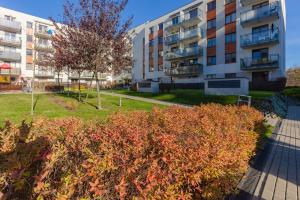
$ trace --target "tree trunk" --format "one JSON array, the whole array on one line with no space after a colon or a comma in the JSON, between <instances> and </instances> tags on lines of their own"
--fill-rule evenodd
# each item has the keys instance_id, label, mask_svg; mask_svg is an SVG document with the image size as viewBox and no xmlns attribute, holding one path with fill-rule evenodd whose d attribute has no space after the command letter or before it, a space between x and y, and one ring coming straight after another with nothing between
<instances>
[{"instance_id":1,"label":"tree trunk","mask_svg":"<svg viewBox=\"0 0 300 200\"><path fill-rule=\"evenodd\" d=\"M70 71L68 66L68 72L67 77L68 75L67 83L68 87L67 85L68 89L68 96L70 96L70 89L69 76L69 72L70 74L69 70Z\"/></svg>"},{"instance_id":2,"label":"tree trunk","mask_svg":"<svg viewBox=\"0 0 300 200\"><path fill-rule=\"evenodd\" d=\"M95 74L96 78L97 92L97 108L98 110L102 109L101 101L100 92L100 87L98 78L98 74Z\"/></svg>"},{"instance_id":3,"label":"tree trunk","mask_svg":"<svg viewBox=\"0 0 300 200\"><path fill-rule=\"evenodd\" d=\"M81 74L79 72L78 86L79 93L78 94L78 100L80 103L81 99L81 86L80 79L81 75L80 77Z\"/></svg>"},{"instance_id":4,"label":"tree trunk","mask_svg":"<svg viewBox=\"0 0 300 200\"><path fill-rule=\"evenodd\" d=\"M92 81L93 83L94 74L93 74L90 84L89 89L88 87L88 91L91 91ZM87 102L89 94L89 92L87 92L86 98L85 102Z\"/></svg>"}]
</instances>

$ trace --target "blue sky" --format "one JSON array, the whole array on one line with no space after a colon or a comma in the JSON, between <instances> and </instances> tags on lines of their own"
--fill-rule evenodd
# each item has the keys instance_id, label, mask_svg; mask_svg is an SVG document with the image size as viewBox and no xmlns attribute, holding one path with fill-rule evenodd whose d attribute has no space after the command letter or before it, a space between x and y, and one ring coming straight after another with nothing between
<instances>
[{"instance_id":1,"label":"blue sky","mask_svg":"<svg viewBox=\"0 0 300 200\"><path fill-rule=\"evenodd\" d=\"M146 21L154 19L187 3L191 2L193 0L129 0L129 3L123 16L134 16L133 26L138 25ZM300 0L286 0L287 6L287 54L287 66L289 67L297 65L300 66L300 14L299 10L300 6ZM20 11L37 16L44 18L49 18L50 16L60 20L62 13L62 8L63 0L0 0L0 6Z\"/></svg>"}]
</instances>

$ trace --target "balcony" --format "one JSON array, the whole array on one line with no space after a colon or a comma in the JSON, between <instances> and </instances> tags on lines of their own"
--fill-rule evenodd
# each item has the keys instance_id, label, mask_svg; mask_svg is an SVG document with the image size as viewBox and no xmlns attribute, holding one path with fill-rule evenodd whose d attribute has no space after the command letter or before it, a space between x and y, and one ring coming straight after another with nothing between
<instances>
[{"instance_id":1,"label":"balcony","mask_svg":"<svg viewBox=\"0 0 300 200\"><path fill-rule=\"evenodd\" d=\"M0 74L3 75L8 75L17 76L21 75L21 69L19 68L3 69L0 68Z\"/></svg>"},{"instance_id":2,"label":"balcony","mask_svg":"<svg viewBox=\"0 0 300 200\"><path fill-rule=\"evenodd\" d=\"M198 29L194 29L187 31L186 31L182 34L180 36L180 40L183 40L181 41L195 38L201 38L202 34L202 32L200 28L196 28Z\"/></svg>"},{"instance_id":3,"label":"balcony","mask_svg":"<svg viewBox=\"0 0 300 200\"><path fill-rule=\"evenodd\" d=\"M2 51L0 51L0 60L11 62L20 62L21 60L21 54L16 52Z\"/></svg>"},{"instance_id":4,"label":"balcony","mask_svg":"<svg viewBox=\"0 0 300 200\"><path fill-rule=\"evenodd\" d=\"M34 49L37 51L42 52L46 52L50 53L54 51L53 47L51 45L45 44L40 44L36 43Z\"/></svg>"},{"instance_id":5,"label":"balcony","mask_svg":"<svg viewBox=\"0 0 300 200\"><path fill-rule=\"evenodd\" d=\"M35 29L35 36L39 38L46 39L51 39L52 36L53 35L47 32L49 31L45 30L41 30L37 29L36 31Z\"/></svg>"},{"instance_id":6,"label":"balcony","mask_svg":"<svg viewBox=\"0 0 300 200\"><path fill-rule=\"evenodd\" d=\"M54 72L51 70L43 69L39 68L41 69L36 69L35 72L35 77L37 78L52 79L54 78Z\"/></svg>"},{"instance_id":7,"label":"balcony","mask_svg":"<svg viewBox=\"0 0 300 200\"><path fill-rule=\"evenodd\" d=\"M165 38L165 44L167 45L171 45L175 44L179 41L180 37L180 34L178 33L170 35L166 37Z\"/></svg>"},{"instance_id":8,"label":"balcony","mask_svg":"<svg viewBox=\"0 0 300 200\"><path fill-rule=\"evenodd\" d=\"M185 66L181 66L173 68L166 68L165 70L165 74L169 76L176 77L196 77L203 73L203 65L201 64L190 64L192 65Z\"/></svg>"},{"instance_id":9,"label":"balcony","mask_svg":"<svg viewBox=\"0 0 300 200\"><path fill-rule=\"evenodd\" d=\"M22 42L21 39L22 38L14 38L2 36L0 36L0 45L12 47L21 47Z\"/></svg>"},{"instance_id":10,"label":"balcony","mask_svg":"<svg viewBox=\"0 0 300 200\"><path fill-rule=\"evenodd\" d=\"M4 18L0 18L0 30L11 32L17 33L21 33L21 28L22 30L21 24L20 22L8 20Z\"/></svg>"},{"instance_id":11,"label":"balcony","mask_svg":"<svg viewBox=\"0 0 300 200\"><path fill-rule=\"evenodd\" d=\"M258 46L275 44L279 43L279 29L277 28L272 31L272 30L263 31L258 33L253 33L242 36L241 37L241 47L244 48L258 47Z\"/></svg>"},{"instance_id":12,"label":"balcony","mask_svg":"<svg viewBox=\"0 0 300 200\"><path fill-rule=\"evenodd\" d=\"M183 15L179 15L175 17L169 19L165 21L165 25L164 25L166 30L170 31L175 29L181 26L187 27L198 23L203 19L203 14L201 10L199 9L195 12L190 12L186 13Z\"/></svg>"},{"instance_id":13,"label":"balcony","mask_svg":"<svg viewBox=\"0 0 300 200\"><path fill-rule=\"evenodd\" d=\"M94 77L94 73L92 72L83 72L80 76L80 80L95 80L96 78ZM98 74L98 79L102 81L106 81L107 79L108 74L106 74L100 73L102 74ZM71 73L69 77L69 79L79 79L79 77L78 73L74 72L75 73Z\"/></svg>"},{"instance_id":14,"label":"balcony","mask_svg":"<svg viewBox=\"0 0 300 200\"><path fill-rule=\"evenodd\" d=\"M274 19L279 18L279 5L278 1L277 1L257 9L252 9L248 11L241 13L241 24L242 26L251 25L259 22L271 20L276 20Z\"/></svg>"},{"instance_id":15,"label":"balcony","mask_svg":"<svg viewBox=\"0 0 300 200\"><path fill-rule=\"evenodd\" d=\"M195 57L202 56L203 54L203 49L198 46L196 47L191 47L183 49L179 49L175 51L170 51L166 53L166 60L173 60L180 59L188 57Z\"/></svg>"},{"instance_id":16,"label":"balcony","mask_svg":"<svg viewBox=\"0 0 300 200\"><path fill-rule=\"evenodd\" d=\"M259 4L260 3L265 2L265 0L240 0L240 1L242 5L243 6L247 6L255 4Z\"/></svg>"},{"instance_id":17,"label":"balcony","mask_svg":"<svg viewBox=\"0 0 300 200\"><path fill-rule=\"evenodd\" d=\"M249 70L247 71L256 70L268 70L275 69L279 68L279 55L277 54L272 54L267 57L261 58L247 58L241 59L241 70Z\"/></svg>"}]
</instances>

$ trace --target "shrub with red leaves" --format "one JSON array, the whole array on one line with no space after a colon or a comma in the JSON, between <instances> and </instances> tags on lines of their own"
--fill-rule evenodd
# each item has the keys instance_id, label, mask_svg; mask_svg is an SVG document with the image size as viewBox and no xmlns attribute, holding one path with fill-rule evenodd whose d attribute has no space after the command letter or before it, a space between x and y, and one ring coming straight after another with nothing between
<instances>
[{"instance_id":1,"label":"shrub with red leaves","mask_svg":"<svg viewBox=\"0 0 300 200\"><path fill-rule=\"evenodd\" d=\"M213 104L191 108L171 107L167 109L155 109L150 113L144 112L118 113L112 116L104 123L85 123L75 118L52 120L39 119L30 125L23 124L19 129L8 123L4 129L0 130L0 188L5 199L19 198L28 199L36 198L41 199L220 199L235 191L236 186L248 167L248 162L254 153L259 134L257 129L263 122L262 114L251 108L246 107L224 106Z\"/></svg>"}]
</instances>

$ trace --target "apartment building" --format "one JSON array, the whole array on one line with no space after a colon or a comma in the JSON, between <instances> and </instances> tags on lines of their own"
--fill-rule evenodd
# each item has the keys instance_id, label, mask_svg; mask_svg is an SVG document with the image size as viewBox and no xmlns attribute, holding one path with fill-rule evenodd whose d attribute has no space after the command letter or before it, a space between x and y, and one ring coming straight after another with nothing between
<instances>
[{"instance_id":1,"label":"apartment building","mask_svg":"<svg viewBox=\"0 0 300 200\"><path fill-rule=\"evenodd\" d=\"M209 79L224 79L228 78L247 77L252 85L274 82L285 76L285 39L286 25L285 0L194 0L194 1L156 19L145 23L137 27L132 30L133 35L132 39L133 43L133 58L134 62L132 72L134 82L143 82L152 81L162 83L169 83L191 85L203 85L204 80Z\"/></svg>"},{"instance_id":2,"label":"apartment building","mask_svg":"<svg viewBox=\"0 0 300 200\"><path fill-rule=\"evenodd\" d=\"M29 83L35 76L35 81L42 82L58 82L58 77L48 65L44 61L44 57L48 54L54 51L51 44L51 38L54 33L55 35L55 28L50 20L43 19L38 17L1 7L0 8L0 83L4 84L11 83L16 84L27 80ZM78 74L74 73L71 73L68 79L67 73L62 73L60 76L60 81L65 83L68 81L77 82L79 78ZM90 72L84 72L81 77L82 82L90 82L93 78L93 74ZM109 81L113 81L113 76L106 74L102 74L100 79L104 82Z\"/></svg>"}]
</instances>

